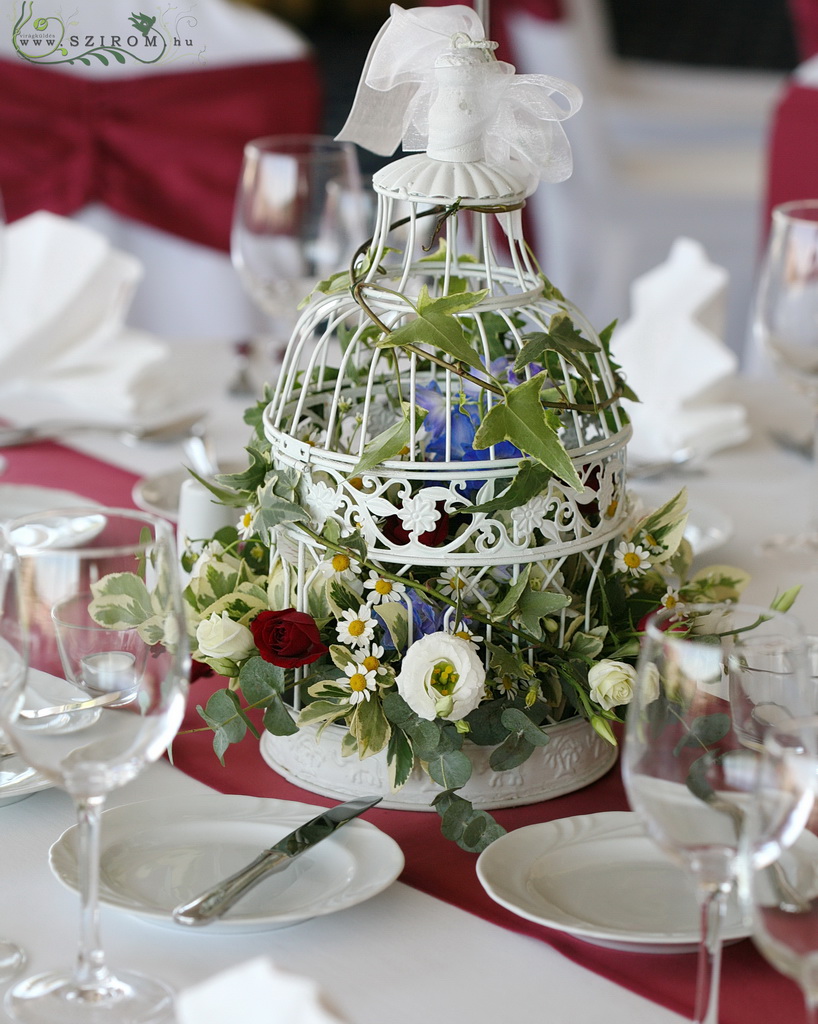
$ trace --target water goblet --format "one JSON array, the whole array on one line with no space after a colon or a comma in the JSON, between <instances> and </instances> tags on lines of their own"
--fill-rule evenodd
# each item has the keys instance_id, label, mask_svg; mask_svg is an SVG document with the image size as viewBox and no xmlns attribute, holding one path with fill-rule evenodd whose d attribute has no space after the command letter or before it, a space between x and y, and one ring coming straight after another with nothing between
<instances>
[{"instance_id":1,"label":"water goblet","mask_svg":"<svg viewBox=\"0 0 818 1024\"><path fill-rule=\"evenodd\" d=\"M0 536L0 688L6 685L10 686L24 673L27 662L27 650L25 641L20 639L15 630L13 638L7 637L8 623L2 614L7 594L18 594L17 562L11 551L6 549ZM6 939L0 939L0 982L9 980L21 970L26 960L25 953L16 943ZM15 755L0 729L0 760ZM11 783L19 778L20 772L14 771L11 775ZM0 777L6 773L0 772Z\"/></svg>"},{"instance_id":2,"label":"water goblet","mask_svg":"<svg viewBox=\"0 0 818 1024\"><path fill-rule=\"evenodd\" d=\"M11 650L29 648L29 670L8 675L0 691L0 723L23 758L71 795L76 806L78 826L78 882L81 899L80 943L74 969L53 971L18 981L7 993L5 1006L10 1018L23 1024L77 1024L110 1020L122 1024L153 1024L172 1019L173 994L163 982L132 971L112 972L107 966L100 939L97 903L100 819L107 792L128 782L166 750L181 723L186 698L190 656L171 525L145 513L95 508L48 512L4 524L4 536L19 560L18 586L7 589L2 611L4 641Z\"/></svg>"},{"instance_id":3,"label":"water goblet","mask_svg":"<svg viewBox=\"0 0 818 1024\"><path fill-rule=\"evenodd\" d=\"M818 1024L818 834L818 807L814 805L803 835L796 848L783 856L777 864L783 885L771 888L762 872L753 875L753 938L755 945L770 964L799 985L804 999L806 1024ZM805 718L795 718L768 730L764 740L765 755L773 761L788 762L803 773L818 796L818 716Z\"/></svg>"},{"instance_id":4,"label":"water goblet","mask_svg":"<svg viewBox=\"0 0 818 1024\"><path fill-rule=\"evenodd\" d=\"M762 263L753 316L753 329L762 349L771 355L776 365L797 388L806 394L812 407L813 477L808 521L803 532L793 535L776 535L764 544L769 551L818 551L818 385L818 199L784 203L773 209L770 233Z\"/></svg>"},{"instance_id":5,"label":"water goblet","mask_svg":"<svg viewBox=\"0 0 818 1024\"><path fill-rule=\"evenodd\" d=\"M368 216L355 147L321 135L282 135L255 139L246 144L235 203L231 237L231 257L243 286L262 311L273 318L274 340L280 344L287 341L298 316L297 307L319 280L346 268L357 247L367 239Z\"/></svg>"},{"instance_id":6,"label":"water goblet","mask_svg":"<svg viewBox=\"0 0 818 1024\"><path fill-rule=\"evenodd\" d=\"M628 710L622 774L631 806L657 844L694 879L702 925L694 1016L696 1024L717 1024L722 929L726 902L750 864L757 868L767 867L799 835L812 799L801 776L785 771L784 766L761 768L762 756L756 747L743 746L733 727L724 668L729 660L753 664L755 647L776 651L779 669L789 679L788 696L794 708L801 707L806 687L806 638L797 620L788 615L747 605L679 605L676 610L659 612L648 621L642 643L632 701ZM755 828L753 809L761 800L769 808L764 831Z\"/></svg>"}]
</instances>

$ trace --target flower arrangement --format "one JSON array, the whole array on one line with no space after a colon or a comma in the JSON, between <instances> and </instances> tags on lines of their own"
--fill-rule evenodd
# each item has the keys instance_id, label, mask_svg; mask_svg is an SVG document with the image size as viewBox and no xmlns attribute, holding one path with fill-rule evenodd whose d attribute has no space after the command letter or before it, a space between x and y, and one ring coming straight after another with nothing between
<instances>
[{"instance_id":1,"label":"flower arrangement","mask_svg":"<svg viewBox=\"0 0 818 1024\"><path fill-rule=\"evenodd\" d=\"M237 509L238 522L186 551L191 644L195 662L229 680L198 710L214 734L214 749L221 759L231 744L258 732L247 712L263 708L263 728L278 736L339 722L345 729L343 752L362 758L385 751L394 788L402 787L417 761L443 790L435 802L445 832L467 849L481 850L502 831L495 821L457 794L472 772L465 741L491 748L491 767L499 772L518 766L549 739L547 725L579 714L608 742L617 743L612 725L620 721L631 699L642 619L661 606L738 599L748 577L738 569L716 566L690 574L692 552L685 538L685 491L655 511L630 509L618 539L597 563L578 553L561 561L556 575L545 561L476 571L463 566L416 565L393 572L372 557L362 532L341 530L326 482L303 483L293 471L274 465L261 420L268 396L245 417L255 427L247 472L221 477L214 494ZM457 531L457 515L446 512L419 487L383 527L414 534L432 553ZM537 494L504 513L533 542L550 527L542 501ZM305 610L295 610L293 530L312 543ZM478 426L471 424L461 431L464 448L471 444ZM297 690L305 697L299 710L294 709L289 693Z\"/></svg>"}]
</instances>

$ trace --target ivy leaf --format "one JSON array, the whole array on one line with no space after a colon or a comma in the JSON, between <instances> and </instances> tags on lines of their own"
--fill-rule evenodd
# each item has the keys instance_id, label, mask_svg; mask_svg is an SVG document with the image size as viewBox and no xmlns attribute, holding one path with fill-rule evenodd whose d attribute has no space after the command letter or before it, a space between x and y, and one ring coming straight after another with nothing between
<instances>
[{"instance_id":1,"label":"ivy leaf","mask_svg":"<svg viewBox=\"0 0 818 1024\"><path fill-rule=\"evenodd\" d=\"M480 355L469 343L460 323L453 314L471 308L486 296L487 289L476 293L466 292L430 300L425 284L418 299L418 314L416 318L402 325L383 337L378 343L379 347L391 348L409 345L431 348L444 352L457 361L486 372Z\"/></svg>"},{"instance_id":2,"label":"ivy leaf","mask_svg":"<svg viewBox=\"0 0 818 1024\"><path fill-rule=\"evenodd\" d=\"M386 625L396 650L400 653L404 653L408 643L408 615L406 607L402 602L388 602L377 607L376 614Z\"/></svg>"},{"instance_id":3,"label":"ivy leaf","mask_svg":"<svg viewBox=\"0 0 818 1024\"><path fill-rule=\"evenodd\" d=\"M565 595L550 591L534 591L529 588L522 593L519 603L519 612L526 630L534 636L541 637L542 633L541 621L566 607L570 604L570 598Z\"/></svg>"},{"instance_id":4,"label":"ivy leaf","mask_svg":"<svg viewBox=\"0 0 818 1024\"><path fill-rule=\"evenodd\" d=\"M522 506L529 500L543 491L552 475L550 471L539 462L524 459L519 462L516 475L503 493L479 505L462 507L459 512L472 514L479 512L490 513L509 510Z\"/></svg>"},{"instance_id":5,"label":"ivy leaf","mask_svg":"<svg viewBox=\"0 0 818 1024\"><path fill-rule=\"evenodd\" d=\"M491 617L496 621L502 621L509 617L511 613L516 607L519 600L528 585L528 581L531 567L530 564L526 564L515 583L511 586L503 599L493 608Z\"/></svg>"},{"instance_id":6,"label":"ivy leaf","mask_svg":"<svg viewBox=\"0 0 818 1024\"><path fill-rule=\"evenodd\" d=\"M528 364L542 362L546 351L554 351L572 365L588 386L593 388L593 375L586 361L581 358L581 354L596 353L600 351L599 346L583 337L566 314L560 313L553 316L550 323L548 332L536 332L523 336L524 344L517 356L514 366L515 372L519 373L524 371Z\"/></svg>"},{"instance_id":7,"label":"ivy leaf","mask_svg":"<svg viewBox=\"0 0 818 1024\"><path fill-rule=\"evenodd\" d=\"M335 700L322 700L318 699L309 703L299 712L298 727L319 722L331 722L350 713L350 707L348 701L340 703Z\"/></svg>"},{"instance_id":8,"label":"ivy leaf","mask_svg":"<svg viewBox=\"0 0 818 1024\"><path fill-rule=\"evenodd\" d=\"M414 406L414 423L412 416L412 407L407 402L401 402L403 418L367 442L360 458L349 474L350 478L359 476L385 461L395 457L408 447L412 438L412 426L416 430L421 426L428 411L418 406Z\"/></svg>"},{"instance_id":9,"label":"ivy leaf","mask_svg":"<svg viewBox=\"0 0 818 1024\"><path fill-rule=\"evenodd\" d=\"M122 630L138 626L155 616L150 595L143 580L133 572L108 573L90 586L94 595L89 607L89 614L94 621L107 628Z\"/></svg>"},{"instance_id":10,"label":"ivy leaf","mask_svg":"<svg viewBox=\"0 0 818 1024\"><path fill-rule=\"evenodd\" d=\"M539 400L539 393L545 378L544 372L516 387L489 410L475 433L473 447L477 449L487 448L504 440L508 441L537 460L575 490L580 493L583 488L573 464L555 431L550 424L548 415Z\"/></svg>"},{"instance_id":11,"label":"ivy leaf","mask_svg":"<svg viewBox=\"0 0 818 1024\"><path fill-rule=\"evenodd\" d=\"M357 740L359 756L363 758L379 752L387 746L391 729L380 702L377 698L370 698L359 703L349 721L349 731Z\"/></svg>"}]
</instances>

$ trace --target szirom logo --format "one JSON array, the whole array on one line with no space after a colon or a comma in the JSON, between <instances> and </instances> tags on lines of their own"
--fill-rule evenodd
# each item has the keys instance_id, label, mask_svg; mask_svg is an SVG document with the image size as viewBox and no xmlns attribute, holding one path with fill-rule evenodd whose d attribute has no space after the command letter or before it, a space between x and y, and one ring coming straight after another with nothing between
<instances>
[{"instance_id":1,"label":"szirom logo","mask_svg":"<svg viewBox=\"0 0 818 1024\"><path fill-rule=\"evenodd\" d=\"M201 61L204 48L197 45L192 33L197 21L190 13L177 17L173 28L166 26L162 13L152 16L145 13L132 13L122 31L105 34L81 31L77 21L70 21L67 26L60 15L35 16L33 0L23 0L21 13L14 26L12 40L15 51L22 59L35 64L81 64L89 66L97 62L108 67L113 61L123 65L131 61L143 64L166 63L181 56L195 57Z\"/></svg>"}]
</instances>

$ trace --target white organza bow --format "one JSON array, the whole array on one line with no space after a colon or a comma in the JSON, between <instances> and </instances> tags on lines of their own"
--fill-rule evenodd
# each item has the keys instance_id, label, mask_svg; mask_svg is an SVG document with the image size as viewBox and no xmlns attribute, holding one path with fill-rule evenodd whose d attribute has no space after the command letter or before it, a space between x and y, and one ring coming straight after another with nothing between
<instances>
[{"instance_id":1,"label":"white organza bow","mask_svg":"<svg viewBox=\"0 0 818 1024\"><path fill-rule=\"evenodd\" d=\"M575 114L583 100L577 87L547 75L517 75L513 66L492 58L493 44L486 41L483 26L474 11L467 6L422 7L406 11L393 3L390 16L371 46L351 112L338 138L356 143L380 155L391 155L401 141L405 152L426 151L440 159L453 159L434 152L446 148L430 126L430 110L441 91L438 69L457 62L458 51L472 50L467 87L445 98L453 118L459 108L468 113L462 119L463 130L482 142L482 158L494 166L513 167L526 188L534 188L538 180L557 182L569 177L572 169L571 150L560 122Z\"/></svg>"}]
</instances>

